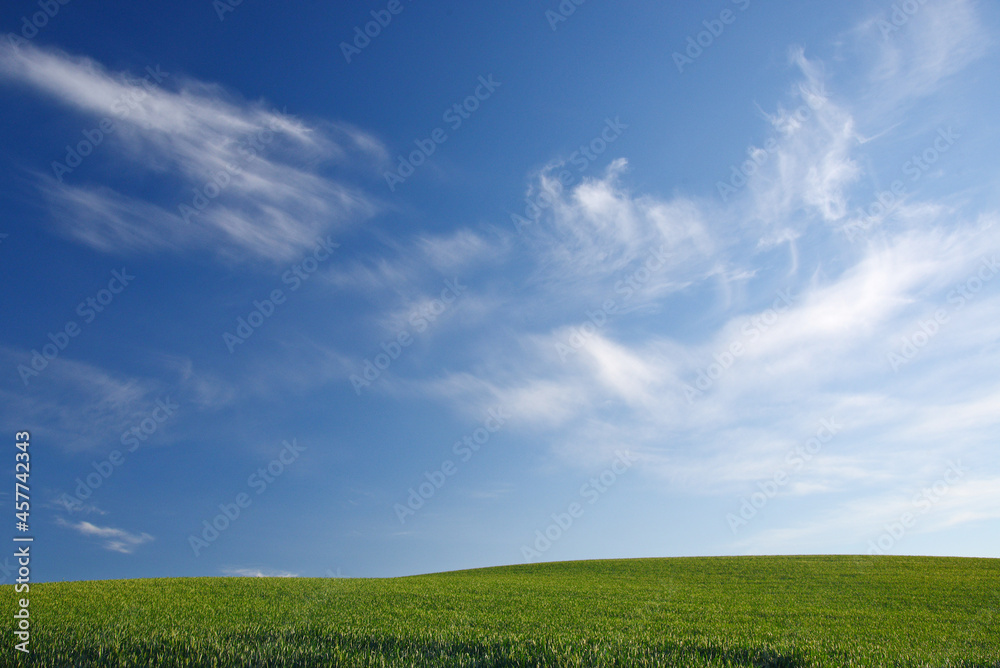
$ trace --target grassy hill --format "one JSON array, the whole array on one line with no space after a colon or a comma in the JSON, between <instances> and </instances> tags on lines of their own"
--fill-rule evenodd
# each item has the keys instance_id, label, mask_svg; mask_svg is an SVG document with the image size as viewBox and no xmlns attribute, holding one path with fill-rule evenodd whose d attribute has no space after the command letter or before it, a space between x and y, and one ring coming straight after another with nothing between
<instances>
[{"instance_id":1,"label":"grassy hill","mask_svg":"<svg viewBox=\"0 0 1000 668\"><path fill-rule=\"evenodd\" d=\"M1000 666L1000 560L944 558L811 556L807 557L738 557L584 561L492 568L392 579L305 579L199 578L103 581L31 585L32 660L15 657L10 636L2 652L2 665L75 666L597 666L962 666L980 668ZM7 611L15 610L13 586L0 589Z\"/></svg>"}]
</instances>

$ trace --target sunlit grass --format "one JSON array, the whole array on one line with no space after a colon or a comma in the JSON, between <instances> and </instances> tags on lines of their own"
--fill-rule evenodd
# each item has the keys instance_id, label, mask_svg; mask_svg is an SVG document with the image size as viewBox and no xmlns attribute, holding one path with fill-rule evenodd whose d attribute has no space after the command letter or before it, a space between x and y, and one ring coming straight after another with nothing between
<instances>
[{"instance_id":1,"label":"sunlit grass","mask_svg":"<svg viewBox=\"0 0 1000 668\"><path fill-rule=\"evenodd\" d=\"M32 655L27 663L9 647L3 651L4 665L79 666L827 666L961 666L980 668L1000 666L1000 560L899 557L736 557L591 561L515 566L392 579L222 578L128 580L31 585ZM2 587L6 609L14 610L13 586Z\"/></svg>"}]
</instances>

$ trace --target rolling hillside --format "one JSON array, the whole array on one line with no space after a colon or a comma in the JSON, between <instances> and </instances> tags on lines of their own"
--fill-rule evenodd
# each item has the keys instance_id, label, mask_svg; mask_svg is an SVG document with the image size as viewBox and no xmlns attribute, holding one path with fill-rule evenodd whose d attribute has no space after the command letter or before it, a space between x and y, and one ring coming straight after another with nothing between
<instances>
[{"instance_id":1,"label":"rolling hillside","mask_svg":"<svg viewBox=\"0 0 1000 668\"><path fill-rule=\"evenodd\" d=\"M28 662L8 644L3 651L3 665L74 666L824 666L961 666L980 668L1000 666L1000 560L947 558L811 556L807 557L728 557L587 561L490 568L392 579L308 579L196 578L80 582L31 585L32 653ZM1 588L6 610L14 609L13 586Z\"/></svg>"}]
</instances>

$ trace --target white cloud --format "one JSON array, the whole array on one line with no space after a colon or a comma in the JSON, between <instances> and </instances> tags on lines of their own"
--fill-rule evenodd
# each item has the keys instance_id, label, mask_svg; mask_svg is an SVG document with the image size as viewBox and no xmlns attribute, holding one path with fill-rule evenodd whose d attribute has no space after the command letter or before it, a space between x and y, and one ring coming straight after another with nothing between
<instances>
[{"instance_id":1,"label":"white cloud","mask_svg":"<svg viewBox=\"0 0 1000 668\"><path fill-rule=\"evenodd\" d=\"M386 248L382 255L363 257L331 268L324 276L333 289L363 294L379 307L373 323L378 339L394 339L404 331L425 341L444 329L439 321L449 320L461 313L463 325L481 324L495 313L494 306L508 300L510 296L497 291L486 293L477 292L469 283L479 276L495 277L494 271L509 257L510 241L502 235L460 228L453 232L442 234L422 234L400 240L391 238L383 239Z\"/></svg>"},{"instance_id":2,"label":"white cloud","mask_svg":"<svg viewBox=\"0 0 1000 668\"><path fill-rule=\"evenodd\" d=\"M643 281L632 281L629 306L634 308L676 291L714 272L714 265L705 261L716 250L714 238L708 232L705 215L695 202L682 198L667 200L630 193L621 182L627 166L625 159L617 159L610 164L602 177L585 179L573 188L555 190L549 183L553 177L545 173L539 174L536 189L553 193L552 203L532 225L523 226L524 242L536 268L530 281L543 293L557 294L565 305L567 298L578 304L600 303L617 289L625 291L626 283L647 261L657 266ZM552 304L542 294L538 308L547 309ZM665 262L656 263L658 257L666 258Z\"/></svg>"},{"instance_id":3,"label":"white cloud","mask_svg":"<svg viewBox=\"0 0 1000 668\"><path fill-rule=\"evenodd\" d=\"M285 571L247 567L227 567L222 569L223 575L231 577L256 577L260 578L267 577L278 577L285 578L298 577L297 573Z\"/></svg>"},{"instance_id":4,"label":"white cloud","mask_svg":"<svg viewBox=\"0 0 1000 668\"><path fill-rule=\"evenodd\" d=\"M878 106L899 105L936 92L946 78L955 74L985 54L992 41L981 23L976 0L940 0L935 2L923 2L912 16L906 13L894 17L895 6L881 14L862 23L856 31L858 38L875 44L875 63L871 72L872 94L883 98Z\"/></svg>"},{"instance_id":5,"label":"white cloud","mask_svg":"<svg viewBox=\"0 0 1000 668\"><path fill-rule=\"evenodd\" d=\"M450 234L434 236L424 235L417 239L416 244L429 264L442 274L447 275L457 272L465 271L471 263L482 261L496 261L502 259L505 249L496 242L487 240L481 235L466 228L462 228Z\"/></svg>"},{"instance_id":6,"label":"white cloud","mask_svg":"<svg viewBox=\"0 0 1000 668\"><path fill-rule=\"evenodd\" d=\"M49 362L39 377L32 379L30 388L19 387L16 391L0 390L3 401L0 417L7 426L27 422L37 425L37 435L70 451L87 450L118 443L118 436L131 417L153 410L158 395L164 388L159 382L114 374L89 364L60 358ZM18 364L28 364L30 352L0 348L0 356L12 369Z\"/></svg>"},{"instance_id":7,"label":"white cloud","mask_svg":"<svg viewBox=\"0 0 1000 668\"><path fill-rule=\"evenodd\" d=\"M69 452L96 450L106 451L121 446L121 433L152 415L160 400L178 404L189 417L195 410L215 410L230 404L237 394L234 386L208 372L196 372L190 359L154 355L164 373L159 379L124 374L84 362L62 357L51 360L26 387L20 386L15 390L0 389L0 423L16 430L26 422L34 424L37 437L48 441ZM0 361L10 369L30 364L31 352L0 346ZM178 435L185 421L170 420L169 427L157 431L156 443L163 443Z\"/></svg>"},{"instance_id":8,"label":"white cloud","mask_svg":"<svg viewBox=\"0 0 1000 668\"><path fill-rule=\"evenodd\" d=\"M954 483L945 487L940 484L943 472L950 464L940 461L938 469L926 472L923 477L916 477L911 486L843 501L828 510L821 511L790 526L763 530L741 539L737 544L743 551L760 554L821 549L825 546L856 544L858 552L868 551L867 542L876 539L887 530L884 525L897 522L907 512L914 518L911 526L892 543L889 553L907 554L907 537L941 531L954 526L1000 518L1000 477L975 477L968 471ZM932 486L937 482L936 492Z\"/></svg>"},{"instance_id":9,"label":"white cloud","mask_svg":"<svg viewBox=\"0 0 1000 668\"><path fill-rule=\"evenodd\" d=\"M840 220L847 213L847 188L859 178L860 169L851 152L858 144L852 116L839 105L826 90L825 74L819 64L806 58L803 49L792 49L791 60L802 74L802 81L797 85L792 108L779 105L776 112L764 114L776 134L762 147L750 146L747 157L757 156L756 162L763 164L758 170L746 169L750 174L747 187L751 202L744 216L751 220L761 221L766 228L765 245L768 237L796 237L803 232L803 223L793 223L795 213L802 211L829 223ZM727 185L740 184L739 179L731 176ZM741 193L736 202L741 203Z\"/></svg>"},{"instance_id":10,"label":"white cloud","mask_svg":"<svg viewBox=\"0 0 1000 668\"><path fill-rule=\"evenodd\" d=\"M986 370L999 365L1000 278L960 311L907 368L895 375L886 357L927 316L948 303L948 291L977 271L982 257L1000 251L1000 233L993 214L962 211L952 203L909 194L894 210L893 221L870 231L867 240L850 244L843 233L853 220L856 186L863 174L856 114L876 114L875 104L828 90L829 73L798 49L790 59L801 76L790 104L765 115L774 136L764 165L724 204L677 195L671 198L632 193L623 185L625 162L617 159L603 175L565 190L554 186L545 170L531 179L529 194L547 192L549 205L538 220L525 226L521 253L537 268L531 279L532 291L515 303L519 314L531 313L539 329L515 328L476 346L486 356L471 369L451 371L437 378L405 382L410 389L444 397L474 416L499 403L513 415L512 428L534 432L566 466L593 467L618 446L637 454L647 475L697 493L739 495L784 466L787 453L814 435L821 418L833 418L845 428L807 467L797 473L784 493L800 497L846 492L857 506L838 503L835 512L844 517L920 480L941 457L963 455L988 468L1000 385ZM580 333L588 313L610 298L623 302L613 284L634 269L645 248L664 243L672 253L667 268L645 280L634 301L651 309L624 308L582 338L584 344L562 360L556 349ZM971 58L960 42L976 36L963 12L971 4L957 2L958 14L921 66L924 95ZM683 392L737 342L743 351L690 403ZM782 288L793 297L773 321L764 320ZM790 247L789 272L772 266L775 246ZM677 317L701 321L698 336L677 334ZM694 303L689 296L709 292L709 279L719 279L719 312L711 294ZM972 521L976 500L951 516L955 522ZM509 311L497 311L495 321L512 322ZM933 22L937 9L920 19Z\"/></svg>"},{"instance_id":11,"label":"white cloud","mask_svg":"<svg viewBox=\"0 0 1000 668\"><path fill-rule=\"evenodd\" d=\"M57 522L60 526L71 529L85 536L100 539L105 549L125 554L131 554L138 547L155 539L149 533L134 534L122 529L98 526L86 521L82 521L74 524L58 517Z\"/></svg>"},{"instance_id":12,"label":"white cloud","mask_svg":"<svg viewBox=\"0 0 1000 668\"><path fill-rule=\"evenodd\" d=\"M160 72L158 85L139 86L126 74L108 72L93 61L27 45L16 48L5 43L0 46L0 78L28 86L81 113L88 129L102 118L111 120L116 127L86 160L100 162L113 158L130 174L132 195L105 185L84 183L72 173L61 179L39 174L39 185L65 235L104 252L147 252L157 250L211 249L232 262L249 257L285 262L298 258L322 233L345 227L376 212L378 204L360 190L322 175L319 165L327 161L351 169L355 163L373 165L386 157L376 139L348 125L313 125L228 95L219 87ZM165 194L159 197L141 195L153 178ZM207 196L197 202L195 191Z\"/></svg>"}]
</instances>

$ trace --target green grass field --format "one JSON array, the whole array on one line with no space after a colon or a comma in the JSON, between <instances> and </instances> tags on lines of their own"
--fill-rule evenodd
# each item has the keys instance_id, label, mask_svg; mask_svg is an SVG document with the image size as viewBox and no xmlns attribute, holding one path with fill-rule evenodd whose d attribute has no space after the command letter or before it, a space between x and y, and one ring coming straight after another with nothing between
<instances>
[{"instance_id":1,"label":"green grass field","mask_svg":"<svg viewBox=\"0 0 1000 668\"><path fill-rule=\"evenodd\" d=\"M132 580L41 584L31 586L32 654L28 659L13 650L13 634L8 634L2 665L75 666L593 666L961 666L981 668L1000 666L1000 560L899 557L732 557L589 561L492 568L392 579L305 579L207 578ZM2 587L5 609L14 611L13 586Z\"/></svg>"}]
</instances>

